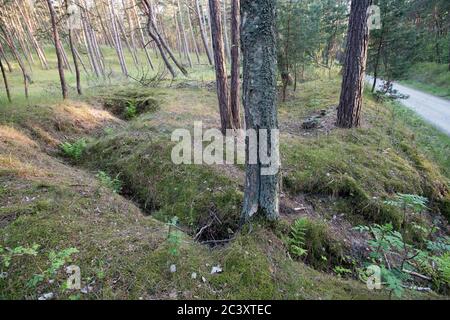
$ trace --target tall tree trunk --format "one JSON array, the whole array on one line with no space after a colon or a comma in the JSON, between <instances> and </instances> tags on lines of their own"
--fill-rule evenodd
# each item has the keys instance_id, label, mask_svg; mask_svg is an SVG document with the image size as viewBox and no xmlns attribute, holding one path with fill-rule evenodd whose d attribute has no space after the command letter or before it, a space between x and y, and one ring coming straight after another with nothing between
<instances>
[{"instance_id":1,"label":"tall tree trunk","mask_svg":"<svg viewBox=\"0 0 450 320\"><path fill-rule=\"evenodd\" d=\"M8 82L5 69L0 55L0 67L4 83L5 87L6 94L9 102L12 102L11 95L10 96L10 91Z\"/></svg>"},{"instance_id":2,"label":"tall tree trunk","mask_svg":"<svg viewBox=\"0 0 450 320\"><path fill-rule=\"evenodd\" d=\"M383 45L383 34L381 34L376 56L375 60L374 71L374 75L373 84L371 92L375 92L378 78L378 72L380 61L381 56L381 52Z\"/></svg>"},{"instance_id":3,"label":"tall tree trunk","mask_svg":"<svg viewBox=\"0 0 450 320\"><path fill-rule=\"evenodd\" d=\"M271 165L277 166L277 170L271 174L265 171L267 165L264 165L260 153L256 164L249 164L250 145L247 137L247 158L245 195L242 214L242 221L247 221L257 214L264 216L267 220L276 220L279 216L279 153L278 144L272 145L278 136L278 125L276 101L277 97L277 74L276 33L276 0L241 0L241 14L243 18L241 28L243 60L243 100L246 116L247 130L254 129L258 135L262 129L268 130L266 138L259 134L257 150L264 142L271 150L273 145L276 154L269 152L277 161Z\"/></svg>"},{"instance_id":4,"label":"tall tree trunk","mask_svg":"<svg viewBox=\"0 0 450 320\"><path fill-rule=\"evenodd\" d=\"M73 38L73 31L71 26L69 26L68 31L69 44L71 51L75 69L76 79L77 88L77 92L80 96L82 94L81 81L80 72L77 58L77 54L74 43ZM69 1L67 0L65 2L66 14L69 14Z\"/></svg>"},{"instance_id":5,"label":"tall tree trunk","mask_svg":"<svg viewBox=\"0 0 450 320\"><path fill-rule=\"evenodd\" d=\"M240 0L232 0L231 19L231 41L232 39L231 48L231 81L230 100L230 104L233 120L234 127L237 129L241 128L240 109Z\"/></svg>"},{"instance_id":6,"label":"tall tree trunk","mask_svg":"<svg viewBox=\"0 0 450 320\"><path fill-rule=\"evenodd\" d=\"M201 62L200 58L200 54L196 39L192 23L192 20L189 8L188 9L187 13L190 30L191 35L194 48L198 64L202 63Z\"/></svg>"},{"instance_id":7,"label":"tall tree trunk","mask_svg":"<svg viewBox=\"0 0 450 320\"><path fill-rule=\"evenodd\" d=\"M204 17L201 5L199 1L201 0L194 0L196 1L197 13L199 21L199 23L200 31L205 51L210 65L213 65L213 61L209 46L207 35L205 29L204 21Z\"/></svg>"},{"instance_id":8,"label":"tall tree trunk","mask_svg":"<svg viewBox=\"0 0 450 320\"><path fill-rule=\"evenodd\" d=\"M283 102L285 102L287 97L287 89L289 85L291 77L290 75L290 71L289 54L290 54L289 49L291 34L291 28L292 8L293 0L289 0L289 13L287 23L287 33L285 41L284 52L283 62L282 65L283 71L282 69L281 75L283 87L282 88L282 96Z\"/></svg>"},{"instance_id":9,"label":"tall tree trunk","mask_svg":"<svg viewBox=\"0 0 450 320\"><path fill-rule=\"evenodd\" d=\"M56 13L53 7L52 0L47 0L47 2L50 14L51 22L53 33L53 40L54 40L57 59L59 76L60 78L61 87L63 99L67 99L68 95L68 91L65 78L63 66L63 59L61 51L61 44L57 28L56 21Z\"/></svg>"},{"instance_id":10,"label":"tall tree trunk","mask_svg":"<svg viewBox=\"0 0 450 320\"><path fill-rule=\"evenodd\" d=\"M140 63L139 65L139 60L136 53L135 48L129 41L127 37L127 34L124 23L118 18L120 17L116 17L116 21L119 28L120 33L123 35L123 38L127 48L131 55L136 68L139 69Z\"/></svg>"},{"instance_id":11,"label":"tall tree trunk","mask_svg":"<svg viewBox=\"0 0 450 320\"><path fill-rule=\"evenodd\" d=\"M145 12L148 18L147 26L147 30L150 36L155 43L163 60L166 67L172 75L172 78L176 78L177 74L172 66L165 53L164 48L160 40L161 39L156 29L156 24L153 9L151 6L152 4L146 0L142 0L142 4Z\"/></svg>"},{"instance_id":12,"label":"tall tree trunk","mask_svg":"<svg viewBox=\"0 0 450 320\"><path fill-rule=\"evenodd\" d=\"M179 22L177 17L177 13L175 10L174 13L173 17L176 33L175 31L176 37L176 47L179 54L179 57L181 61L183 58L182 53L184 48L182 44L181 34L180 31L180 27Z\"/></svg>"},{"instance_id":13,"label":"tall tree trunk","mask_svg":"<svg viewBox=\"0 0 450 320\"><path fill-rule=\"evenodd\" d=\"M222 23L221 19L220 0L209 0L210 15L211 19L212 39L213 44L216 78L216 82L221 122L221 128L224 135L226 134L226 130L233 128L231 116L231 112L229 100L229 94L227 74L225 60L225 55L223 42Z\"/></svg>"},{"instance_id":14,"label":"tall tree trunk","mask_svg":"<svg viewBox=\"0 0 450 320\"><path fill-rule=\"evenodd\" d=\"M228 62L231 61L231 54L228 36L227 20L228 15L227 14L227 2L226 0L222 0L223 2L223 29L224 37L225 51Z\"/></svg>"},{"instance_id":15,"label":"tall tree trunk","mask_svg":"<svg viewBox=\"0 0 450 320\"><path fill-rule=\"evenodd\" d=\"M137 25L139 32L139 38L142 46L145 52L147 60L152 70L154 70L153 62L150 55L147 45L145 41L144 33L143 33L139 17L137 10L137 4L132 0L132 5L133 11L137 24Z\"/></svg>"},{"instance_id":16,"label":"tall tree trunk","mask_svg":"<svg viewBox=\"0 0 450 320\"><path fill-rule=\"evenodd\" d=\"M15 0L15 3L21 15L23 16L26 27L27 27L26 30L28 34L28 38L30 39L31 43L35 50L40 60L41 65L43 69L47 70L48 68L48 63L44 52L40 46L34 35L31 16L28 11L28 6L23 6L23 10L17 0Z\"/></svg>"},{"instance_id":17,"label":"tall tree trunk","mask_svg":"<svg viewBox=\"0 0 450 320\"><path fill-rule=\"evenodd\" d=\"M184 23L183 13L181 5L179 0L177 0L178 9L180 18L180 24L181 34L184 46L185 54L188 60L189 64L191 68L193 67L192 60L190 54L190 49L186 33Z\"/></svg>"},{"instance_id":18,"label":"tall tree trunk","mask_svg":"<svg viewBox=\"0 0 450 320\"><path fill-rule=\"evenodd\" d=\"M364 87L367 56L369 35L368 21L368 9L372 2L371 0L353 0L351 4L351 9L348 33L347 45L340 101L338 109L338 113L337 126L344 128L351 128L360 126L361 122L361 113L363 102L363 91Z\"/></svg>"},{"instance_id":19,"label":"tall tree trunk","mask_svg":"<svg viewBox=\"0 0 450 320\"><path fill-rule=\"evenodd\" d=\"M123 75L128 76L128 70L123 52L122 42L120 37L117 23L116 14L114 7L114 4L112 0L110 0L109 3L110 15L111 19L111 23L113 34L114 47L117 54Z\"/></svg>"}]
</instances>

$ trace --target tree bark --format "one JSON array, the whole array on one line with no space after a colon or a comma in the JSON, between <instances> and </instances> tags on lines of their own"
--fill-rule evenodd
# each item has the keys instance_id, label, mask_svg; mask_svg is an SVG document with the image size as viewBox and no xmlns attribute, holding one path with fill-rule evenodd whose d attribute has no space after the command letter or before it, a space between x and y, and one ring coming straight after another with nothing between
<instances>
[{"instance_id":1,"label":"tree bark","mask_svg":"<svg viewBox=\"0 0 450 320\"><path fill-rule=\"evenodd\" d=\"M231 112L229 100L229 92L224 49L222 27L220 4L219 0L209 0L210 15L211 19L212 40L213 44L216 78L216 83L219 106L221 121L221 126L222 132L225 136L227 129L233 128L231 116Z\"/></svg>"},{"instance_id":2,"label":"tree bark","mask_svg":"<svg viewBox=\"0 0 450 320\"><path fill-rule=\"evenodd\" d=\"M192 20L189 8L188 9L187 13L190 30L191 35L195 52L198 64L202 63L201 62L200 58L200 54L196 39L192 23Z\"/></svg>"},{"instance_id":3,"label":"tree bark","mask_svg":"<svg viewBox=\"0 0 450 320\"><path fill-rule=\"evenodd\" d=\"M383 33L380 37L380 41L378 47L376 56L375 60L374 69L374 79L372 88L371 92L373 93L375 92L378 78L378 72L381 54L381 52L383 45Z\"/></svg>"},{"instance_id":4,"label":"tree bark","mask_svg":"<svg viewBox=\"0 0 450 320\"><path fill-rule=\"evenodd\" d=\"M285 41L284 52L284 56L282 60L282 67L283 69L281 73L282 81L283 85L282 90L282 96L283 102L285 102L287 97L287 89L289 85L291 76L290 76L289 49L291 34L291 28L292 8L293 0L289 0L289 13L287 23L287 33Z\"/></svg>"},{"instance_id":5,"label":"tree bark","mask_svg":"<svg viewBox=\"0 0 450 320\"><path fill-rule=\"evenodd\" d=\"M231 48L231 79L230 102L230 106L233 119L233 124L235 129L241 128L240 109L240 0L232 0L231 25L231 41L232 39Z\"/></svg>"},{"instance_id":6,"label":"tree bark","mask_svg":"<svg viewBox=\"0 0 450 320\"><path fill-rule=\"evenodd\" d=\"M68 31L69 44L72 55L73 60L75 69L76 79L77 88L77 92L80 96L82 94L81 81L80 72L77 58L77 54L73 40L73 36L72 34L73 32L71 26L69 26ZM69 3L68 0L65 1L66 14L68 14Z\"/></svg>"},{"instance_id":7,"label":"tree bark","mask_svg":"<svg viewBox=\"0 0 450 320\"><path fill-rule=\"evenodd\" d=\"M8 82L5 69L0 55L0 67L2 75L4 82L6 94L9 102L12 102L11 95L10 96L10 91Z\"/></svg>"},{"instance_id":8,"label":"tree bark","mask_svg":"<svg viewBox=\"0 0 450 320\"><path fill-rule=\"evenodd\" d=\"M351 128L360 126L361 122L361 113L363 102L363 95L365 76L369 36L368 19L368 9L371 4L372 0L352 0L348 34L347 45L340 101L338 109L338 113L337 126L344 128Z\"/></svg>"},{"instance_id":9,"label":"tree bark","mask_svg":"<svg viewBox=\"0 0 450 320\"><path fill-rule=\"evenodd\" d=\"M200 32L207 57L210 65L213 65L213 61L211 52L210 52L208 40L204 24L204 19L202 8L200 2L199 4L199 0L194 0L196 1L197 13L199 21Z\"/></svg>"},{"instance_id":10,"label":"tree bark","mask_svg":"<svg viewBox=\"0 0 450 320\"><path fill-rule=\"evenodd\" d=\"M151 4L148 0L143 0L142 3L145 12L148 18L147 26L147 30L150 36L155 43L164 62L167 68L171 74L172 78L176 78L177 75L166 55L164 50L164 46L162 44L160 40L161 38L158 34L156 28L156 24L153 10Z\"/></svg>"},{"instance_id":11,"label":"tree bark","mask_svg":"<svg viewBox=\"0 0 450 320\"><path fill-rule=\"evenodd\" d=\"M152 70L154 70L153 62L152 60L146 44L144 34L142 30L140 21L139 16L137 10L137 5L134 0L132 0L132 5L133 11L137 24L137 25L139 32L139 38L142 46L145 52L147 60Z\"/></svg>"},{"instance_id":12,"label":"tree bark","mask_svg":"<svg viewBox=\"0 0 450 320\"><path fill-rule=\"evenodd\" d=\"M109 3L109 7L111 20L111 24L113 32L113 37L114 47L118 57L121 68L121 70L124 76L128 76L128 70L123 52L122 42L120 37L119 32L118 26L116 18L116 13L114 8L114 4L112 0L110 0Z\"/></svg>"},{"instance_id":13,"label":"tree bark","mask_svg":"<svg viewBox=\"0 0 450 320\"><path fill-rule=\"evenodd\" d=\"M52 1L51 0L47 0L47 2L50 14L52 28L53 30L53 40L54 40L57 59L59 76L60 78L61 87L63 99L67 99L68 95L68 91L65 78L63 66L63 60L61 50L61 44L58 31L57 29L56 20L56 13L53 7Z\"/></svg>"},{"instance_id":14,"label":"tree bark","mask_svg":"<svg viewBox=\"0 0 450 320\"><path fill-rule=\"evenodd\" d=\"M241 26L243 61L243 101L246 117L247 130L254 129L258 135L262 129L267 129L267 141L262 141L263 137L259 136L258 143L258 150L263 142L271 149L272 137L278 133L277 105L276 101L277 97L277 65L276 42L276 0L242 0L241 5L241 14L243 18ZM264 216L267 220L276 220L279 216L279 173L268 175L262 173L266 166L262 162L261 156L258 152L258 159L257 164L249 164L250 145L247 137L247 160L245 194L242 215L242 222L248 221L257 214ZM279 167L279 154L278 143L274 147L276 154L270 154L277 159L272 165Z\"/></svg>"},{"instance_id":15,"label":"tree bark","mask_svg":"<svg viewBox=\"0 0 450 320\"><path fill-rule=\"evenodd\" d=\"M185 54L188 60L189 64L191 68L193 67L192 60L190 54L190 49L189 45L188 40L185 29L183 14L182 8L179 0L177 0L178 9L180 18L180 29L183 42L184 46Z\"/></svg>"},{"instance_id":16,"label":"tree bark","mask_svg":"<svg viewBox=\"0 0 450 320\"><path fill-rule=\"evenodd\" d=\"M228 36L227 20L227 2L226 0L222 0L223 2L223 29L224 37L225 51L228 63L229 62L231 61L231 54Z\"/></svg>"}]
</instances>

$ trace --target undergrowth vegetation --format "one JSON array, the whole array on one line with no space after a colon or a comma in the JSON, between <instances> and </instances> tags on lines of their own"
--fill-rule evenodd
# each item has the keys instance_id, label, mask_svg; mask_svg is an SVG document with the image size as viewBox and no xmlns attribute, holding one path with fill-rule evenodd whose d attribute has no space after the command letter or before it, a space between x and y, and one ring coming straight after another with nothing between
<instances>
[{"instance_id":1,"label":"undergrowth vegetation","mask_svg":"<svg viewBox=\"0 0 450 320\"><path fill-rule=\"evenodd\" d=\"M387 257L370 258L369 252L376 252L372 229L385 228L390 236L401 234L401 241L411 255L420 251L421 260L407 270L431 278L432 289L444 294L448 285L448 240L445 236L446 225L438 213L448 213L448 169L444 153L437 153L448 143L438 134L432 144L424 134L428 127L420 122L420 130L413 129L394 104L378 104L370 95L366 96L364 127L346 131L333 128L305 130L291 125L323 110L332 117L340 82L334 78L302 83L280 108L280 125L289 128L282 132L283 182L282 205L294 212L292 216L283 211L281 221L269 225L256 220L251 225L240 229L239 222L243 193L243 167L217 167L202 165L174 165L171 160L171 131L179 127L192 128L193 121L202 120L213 126L217 120L214 94L203 88L116 88L89 99L102 102L106 108L126 122L102 114L98 121L91 120L101 112L82 105L62 105L64 117L51 118L54 109L20 108L13 117L1 114L4 125L14 125L41 145L50 140L67 142L52 145L56 150L40 148L21 137L21 143L34 146L26 149L13 145L9 138L0 142L0 155L6 160L12 151L21 163L30 167L25 171L12 157L0 173L0 240L2 261L9 255L10 265L3 266L0 287L1 298L37 298L52 292L55 298L88 299L102 298L269 299L371 299L386 298L402 289L402 298L418 297L423 298L436 297L433 293L421 294L409 289L417 282L407 280L379 291L367 291L365 268L368 263L392 270L398 249L382 245ZM82 291L64 289L68 263L79 265L82 271ZM298 211L286 204L301 194L313 212ZM414 200L429 200L419 213L401 195L414 195ZM24 114L43 130L39 136L31 128ZM44 271L53 265L49 252L55 260L56 272L49 276ZM359 248L345 240L358 233ZM26 283L37 274L34 288ZM354 231L355 226L363 226L362 233ZM71 161L62 163L55 155ZM35 248L31 256L24 251ZM68 115L74 116L72 127ZM223 272L212 273L213 267Z\"/></svg>"},{"instance_id":2,"label":"undergrowth vegetation","mask_svg":"<svg viewBox=\"0 0 450 320\"><path fill-rule=\"evenodd\" d=\"M418 89L429 92L436 95L448 98L450 97L450 73L448 69L448 64L439 64L431 62L421 63L416 64L410 68L405 77L404 83L412 86Z\"/></svg>"}]
</instances>

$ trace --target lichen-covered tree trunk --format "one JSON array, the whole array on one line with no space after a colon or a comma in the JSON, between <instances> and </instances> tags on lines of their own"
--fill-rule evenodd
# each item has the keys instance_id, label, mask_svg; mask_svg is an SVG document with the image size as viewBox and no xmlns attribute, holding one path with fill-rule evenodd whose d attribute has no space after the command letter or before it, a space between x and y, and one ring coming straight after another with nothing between
<instances>
[{"instance_id":1,"label":"lichen-covered tree trunk","mask_svg":"<svg viewBox=\"0 0 450 320\"><path fill-rule=\"evenodd\" d=\"M340 101L338 109L338 113L337 126L344 128L351 128L360 126L361 122L361 113L363 101L363 95L367 57L369 37L368 18L368 9L371 4L372 0L352 0L351 9L347 40L347 44Z\"/></svg>"},{"instance_id":2,"label":"lichen-covered tree trunk","mask_svg":"<svg viewBox=\"0 0 450 320\"><path fill-rule=\"evenodd\" d=\"M263 142L271 146L272 137L278 129L277 108L277 90L276 85L277 65L276 42L276 0L241 0L241 16L242 20L241 29L243 60L243 103L245 110L247 130L254 129L259 134L261 129L268 129L267 141L262 141L261 135L258 140L258 150ZM245 194L242 217L242 221L247 221L257 214L261 215L270 220L276 220L279 216L279 174L264 175L262 170L266 167L262 163L261 155L258 153L256 164L249 164L250 145L247 137L247 160ZM278 156L276 165L280 165ZM278 145L275 150L278 155Z\"/></svg>"},{"instance_id":3,"label":"lichen-covered tree trunk","mask_svg":"<svg viewBox=\"0 0 450 320\"><path fill-rule=\"evenodd\" d=\"M226 130L233 128L230 104L229 101L229 90L227 76L223 38L220 4L219 0L209 0L209 4L211 20L211 24L213 48L216 76L216 83L219 106L221 121L221 127L223 134L226 134Z\"/></svg>"},{"instance_id":4,"label":"lichen-covered tree trunk","mask_svg":"<svg viewBox=\"0 0 450 320\"><path fill-rule=\"evenodd\" d=\"M232 39L231 48L231 79L230 100L230 104L233 120L234 127L237 129L241 128L240 109L240 0L232 0L231 19L231 41Z\"/></svg>"}]
</instances>

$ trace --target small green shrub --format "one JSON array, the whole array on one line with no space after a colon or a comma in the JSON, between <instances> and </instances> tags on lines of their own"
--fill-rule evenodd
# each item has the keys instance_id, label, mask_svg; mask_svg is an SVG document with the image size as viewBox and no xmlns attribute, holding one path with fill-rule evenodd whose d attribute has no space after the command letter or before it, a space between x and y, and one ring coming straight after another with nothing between
<instances>
[{"instance_id":1,"label":"small green shrub","mask_svg":"<svg viewBox=\"0 0 450 320\"><path fill-rule=\"evenodd\" d=\"M60 269L67 263L71 261L71 256L79 252L77 248L68 248L60 251L50 251L48 255L49 263L49 267L43 271L41 268L35 268L41 272L34 275L27 281L27 287L34 288L45 280L53 280ZM11 249L0 246L0 271L4 272L10 269L13 258L25 256L37 257L40 253L39 251L42 246L35 244L31 247L27 247L19 246Z\"/></svg>"},{"instance_id":2,"label":"small green shrub","mask_svg":"<svg viewBox=\"0 0 450 320\"><path fill-rule=\"evenodd\" d=\"M309 218L300 218L292 224L290 233L288 238L289 252L296 258L303 258L307 263L320 270L331 270L333 266L342 260L342 247L340 243L330 235L326 224L308 219Z\"/></svg>"},{"instance_id":3,"label":"small green shrub","mask_svg":"<svg viewBox=\"0 0 450 320\"><path fill-rule=\"evenodd\" d=\"M115 193L120 193L122 190L122 183L120 179L119 178L120 174L113 178L105 172L103 171L98 171L97 175L96 176L99 180L101 184L102 185L107 188L111 189Z\"/></svg>"},{"instance_id":4,"label":"small green shrub","mask_svg":"<svg viewBox=\"0 0 450 320\"><path fill-rule=\"evenodd\" d=\"M18 256L28 255L33 256L37 256L40 245L36 244L35 244L31 247L27 247L19 246L15 248L9 249L11 248L4 248L0 245L0 256L3 267L8 268L10 266L12 258Z\"/></svg>"},{"instance_id":5,"label":"small green shrub","mask_svg":"<svg viewBox=\"0 0 450 320\"><path fill-rule=\"evenodd\" d=\"M65 156L73 160L80 160L84 152L87 147L87 144L85 139L80 139L72 143L66 142L65 142L60 145L62 152Z\"/></svg>"},{"instance_id":6,"label":"small green shrub","mask_svg":"<svg viewBox=\"0 0 450 320\"><path fill-rule=\"evenodd\" d=\"M448 287L450 284L450 253L448 252L443 255L443 256L433 258L435 259L433 260L437 263L437 267L440 273L440 275L442 279Z\"/></svg>"},{"instance_id":7,"label":"small green shrub","mask_svg":"<svg viewBox=\"0 0 450 320\"><path fill-rule=\"evenodd\" d=\"M129 120L130 120L136 117L138 113L136 104L131 101L128 101L124 111L124 117Z\"/></svg>"},{"instance_id":8,"label":"small green shrub","mask_svg":"<svg viewBox=\"0 0 450 320\"><path fill-rule=\"evenodd\" d=\"M416 195L406 194L397 194L395 198L392 200L385 201L386 204L406 210L409 209L416 213L420 213L427 209L427 207L428 199L424 197Z\"/></svg>"},{"instance_id":9,"label":"small green shrub","mask_svg":"<svg viewBox=\"0 0 450 320\"><path fill-rule=\"evenodd\" d=\"M400 209L403 211L403 215L402 228L405 229L410 224L408 218L408 213L409 211L415 214L419 214L427 209L428 199L424 197L416 195L406 194L397 194L394 199L385 201L384 203L389 206L395 207Z\"/></svg>"},{"instance_id":10,"label":"small green shrub","mask_svg":"<svg viewBox=\"0 0 450 320\"><path fill-rule=\"evenodd\" d=\"M437 290L443 291L445 286L449 287L450 263L449 255L450 243L448 238L439 238L434 241L426 240L427 246L426 251L405 242L403 234L394 230L392 224L385 225L361 226L354 229L370 234L373 238L368 243L370 250L369 259L366 264L367 266L372 265L378 266L381 270L381 276L383 281L389 290L398 297L402 296L407 283L411 283L415 280L411 275L416 272L429 276Z\"/></svg>"},{"instance_id":11,"label":"small green shrub","mask_svg":"<svg viewBox=\"0 0 450 320\"><path fill-rule=\"evenodd\" d=\"M169 254L175 259L179 254L179 249L181 242L181 232L177 230L178 218L179 217L173 217L168 223L169 230L167 239L169 246Z\"/></svg>"}]
</instances>

